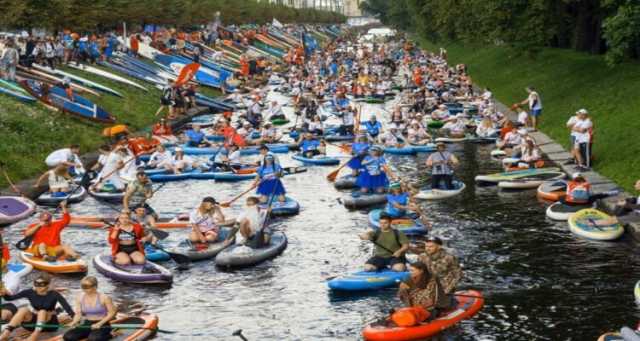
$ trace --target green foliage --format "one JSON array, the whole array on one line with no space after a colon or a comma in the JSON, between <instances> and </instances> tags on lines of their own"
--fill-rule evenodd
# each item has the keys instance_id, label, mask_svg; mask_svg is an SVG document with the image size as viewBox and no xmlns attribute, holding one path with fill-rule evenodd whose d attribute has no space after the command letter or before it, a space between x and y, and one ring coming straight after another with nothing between
<instances>
[{"instance_id":1,"label":"green foliage","mask_svg":"<svg viewBox=\"0 0 640 341\"><path fill-rule=\"evenodd\" d=\"M634 1L626 1L617 8L616 13L605 20L603 25L604 29L604 37L606 38L609 49L606 56L607 60L610 64L616 64L622 61L626 56L633 55L637 58L640 53L640 17L640 4Z\"/></svg>"}]
</instances>

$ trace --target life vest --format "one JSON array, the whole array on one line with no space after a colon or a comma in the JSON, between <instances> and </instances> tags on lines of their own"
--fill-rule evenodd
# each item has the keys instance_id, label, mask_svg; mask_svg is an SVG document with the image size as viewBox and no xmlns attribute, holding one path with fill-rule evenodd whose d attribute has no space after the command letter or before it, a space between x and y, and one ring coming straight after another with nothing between
<instances>
[{"instance_id":1,"label":"life vest","mask_svg":"<svg viewBox=\"0 0 640 341\"><path fill-rule=\"evenodd\" d=\"M585 204L589 202L591 190L591 186L587 181L582 182L572 181L567 182L567 188L565 201L569 203L580 204Z\"/></svg>"},{"instance_id":2,"label":"life vest","mask_svg":"<svg viewBox=\"0 0 640 341\"><path fill-rule=\"evenodd\" d=\"M409 327L414 326L421 322L426 320L431 314L427 310L420 306L415 306L413 307L408 307L397 309L391 316L391 320L399 327Z\"/></svg>"},{"instance_id":3,"label":"life vest","mask_svg":"<svg viewBox=\"0 0 640 341\"><path fill-rule=\"evenodd\" d=\"M114 125L114 126L106 128L103 131L103 136L108 137L113 137L122 134L127 134L129 133L128 128L126 125Z\"/></svg>"},{"instance_id":4,"label":"life vest","mask_svg":"<svg viewBox=\"0 0 640 341\"><path fill-rule=\"evenodd\" d=\"M143 154L148 154L152 152L161 142L154 138L139 137L135 138L129 138L128 143L129 149L137 156Z\"/></svg>"}]
</instances>

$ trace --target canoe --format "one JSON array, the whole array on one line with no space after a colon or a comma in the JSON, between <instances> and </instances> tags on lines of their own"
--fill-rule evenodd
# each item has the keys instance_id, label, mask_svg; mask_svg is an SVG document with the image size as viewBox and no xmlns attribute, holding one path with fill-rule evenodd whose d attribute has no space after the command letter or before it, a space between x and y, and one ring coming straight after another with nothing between
<instances>
[{"instance_id":1,"label":"canoe","mask_svg":"<svg viewBox=\"0 0 640 341\"><path fill-rule=\"evenodd\" d=\"M596 222L611 218L610 216L603 212L592 208L581 210L571 215L568 220L569 227L572 232L577 235L588 239L604 241L614 240L620 237L624 232L624 227L619 222L602 225L596 225Z\"/></svg>"},{"instance_id":2,"label":"canoe","mask_svg":"<svg viewBox=\"0 0 640 341\"><path fill-rule=\"evenodd\" d=\"M357 187L356 184L356 177L355 177L351 174L340 177L334 183L334 188L341 190L353 189Z\"/></svg>"},{"instance_id":3,"label":"canoe","mask_svg":"<svg viewBox=\"0 0 640 341\"><path fill-rule=\"evenodd\" d=\"M90 195L96 199L99 200L110 202L121 202L124 197L125 191L108 192L96 191L90 187L88 189L89 196Z\"/></svg>"},{"instance_id":4,"label":"canoe","mask_svg":"<svg viewBox=\"0 0 640 341\"><path fill-rule=\"evenodd\" d=\"M33 266L33 268L39 270L54 273L87 273L87 263L80 258L74 261L67 261L66 259L60 258L53 262L48 262L43 260L42 258L36 257L30 253L22 251L20 254L20 259L24 262Z\"/></svg>"},{"instance_id":5,"label":"canoe","mask_svg":"<svg viewBox=\"0 0 640 341\"><path fill-rule=\"evenodd\" d=\"M7 263L7 272L2 274L2 283L9 292L13 294L17 293L20 288L22 278L29 274L33 269L33 265L26 263Z\"/></svg>"},{"instance_id":6,"label":"canoe","mask_svg":"<svg viewBox=\"0 0 640 341\"><path fill-rule=\"evenodd\" d=\"M546 211L546 216L551 219L558 221L567 221L572 214L586 208L590 208L595 207L591 204L581 205L568 205L561 202L556 202L548 207Z\"/></svg>"},{"instance_id":7,"label":"canoe","mask_svg":"<svg viewBox=\"0 0 640 341\"><path fill-rule=\"evenodd\" d=\"M36 208L36 204L27 198L23 197L9 196L0 196L0 226L11 224L26 218L32 214Z\"/></svg>"},{"instance_id":8,"label":"canoe","mask_svg":"<svg viewBox=\"0 0 640 341\"><path fill-rule=\"evenodd\" d=\"M551 174L555 177L559 171L560 173L560 168L533 168L535 169L530 169L508 172L495 173L486 175L479 175L475 177L475 181L481 183L497 184L501 181L505 181L526 178L531 178L538 175Z\"/></svg>"},{"instance_id":9,"label":"canoe","mask_svg":"<svg viewBox=\"0 0 640 341\"><path fill-rule=\"evenodd\" d=\"M0 79L0 93L14 97L23 102L32 103L36 101L36 99L23 89L16 83Z\"/></svg>"},{"instance_id":10,"label":"canoe","mask_svg":"<svg viewBox=\"0 0 640 341\"><path fill-rule=\"evenodd\" d=\"M415 197L416 199L427 200L436 200L443 199L455 196L461 193L465 190L466 186L465 182L455 180L453 181L454 189L452 190L436 189L432 189L430 185L422 189Z\"/></svg>"},{"instance_id":11,"label":"canoe","mask_svg":"<svg viewBox=\"0 0 640 341\"><path fill-rule=\"evenodd\" d=\"M60 77L65 77L75 82L94 89L113 95L120 97L124 97L119 92L106 86L102 85L98 83L81 77L58 69L54 69L34 63L32 67L40 71Z\"/></svg>"},{"instance_id":12,"label":"canoe","mask_svg":"<svg viewBox=\"0 0 640 341\"><path fill-rule=\"evenodd\" d=\"M137 265L133 264L125 266L115 265L112 261L112 255L96 255L93 260L93 263L97 271L109 278L119 281L128 283L149 284L170 284L173 280L173 275L169 270L157 264L148 261L143 265ZM146 267L153 270L153 272L146 272L141 271Z\"/></svg>"},{"instance_id":13,"label":"canoe","mask_svg":"<svg viewBox=\"0 0 640 341\"><path fill-rule=\"evenodd\" d=\"M380 194L367 193L363 193L359 191L353 191L350 195L344 196L341 200L344 206L348 209L361 209L373 206L381 205L387 203L386 193Z\"/></svg>"},{"instance_id":14,"label":"canoe","mask_svg":"<svg viewBox=\"0 0 640 341\"><path fill-rule=\"evenodd\" d=\"M442 332L442 331L455 325L459 322L470 318L477 314L484 304L484 298L480 292L473 290L455 292L459 295L465 296L456 296L457 306L453 309L446 311L437 318L430 321L421 323L416 326L408 327L390 327L382 325L370 325L364 328L363 335L365 340L376 341L388 341L419 340L429 338Z\"/></svg>"},{"instance_id":15,"label":"canoe","mask_svg":"<svg viewBox=\"0 0 640 341\"><path fill-rule=\"evenodd\" d=\"M301 154L296 154L292 156L292 159L299 161L305 164L320 165L337 165L341 162L340 161L339 159L330 157L325 155L320 155L310 158L305 157Z\"/></svg>"},{"instance_id":16,"label":"canoe","mask_svg":"<svg viewBox=\"0 0 640 341\"><path fill-rule=\"evenodd\" d=\"M102 70L98 68L92 66L81 64L74 64L70 63L66 66L79 70L99 76L109 79L113 81L128 85L139 89L144 91L148 91L148 89L141 85L137 83L130 80L107 71Z\"/></svg>"},{"instance_id":17,"label":"canoe","mask_svg":"<svg viewBox=\"0 0 640 341\"><path fill-rule=\"evenodd\" d=\"M186 255L191 261L198 261L211 259L217 256L220 252L234 244L230 244L225 246L223 242L232 229L228 228L221 228L219 237L217 242L211 243L193 243L187 239L180 241L176 246L169 249L170 252Z\"/></svg>"},{"instance_id":18,"label":"canoe","mask_svg":"<svg viewBox=\"0 0 640 341\"><path fill-rule=\"evenodd\" d=\"M370 272L362 271L335 278L327 282L329 289L336 291L357 291L376 290L396 286L401 282L407 280L410 276L410 272L399 272L388 270L382 270L384 271Z\"/></svg>"},{"instance_id":19,"label":"canoe","mask_svg":"<svg viewBox=\"0 0 640 341\"><path fill-rule=\"evenodd\" d=\"M551 172L550 173L533 175L530 177L523 178L511 180L507 180L498 182L498 187L502 189L530 189L537 188L545 182L548 181L552 181L564 179L566 175L562 172Z\"/></svg>"},{"instance_id":20,"label":"canoe","mask_svg":"<svg viewBox=\"0 0 640 341\"><path fill-rule=\"evenodd\" d=\"M82 201L87 195L87 190L81 186L79 190L71 189L71 192L76 191L70 195L66 194L62 196L53 196L51 192L46 192L40 195L36 200L37 203L43 205L57 205L64 200L67 200L68 203L77 203Z\"/></svg>"},{"instance_id":21,"label":"canoe","mask_svg":"<svg viewBox=\"0 0 640 341\"><path fill-rule=\"evenodd\" d=\"M69 99L64 89L57 86L50 86L48 96L44 96L42 90L42 83L28 79L22 81L21 84L30 94L45 104L56 108L70 114L81 118L104 123L115 123L115 118L103 109L87 99L77 94L73 94L73 102Z\"/></svg>"},{"instance_id":22,"label":"canoe","mask_svg":"<svg viewBox=\"0 0 640 341\"><path fill-rule=\"evenodd\" d=\"M275 197L271 206L271 214L275 216L285 216L294 215L299 213L300 207L299 203L294 199L288 196L285 196L285 201L283 202L278 201ZM262 209L267 209L268 205L267 203L260 203L259 206Z\"/></svg>"},{"instance_id":23,"label":"canoe","mask_svg":"<svg viewBox=\"0 0 640 341\"><path fill-rule=\"evenodd\" d=\"M148 340L154 337L156 333L155 329L157 329L159 319L157 315L145 313L133 316L118 313L115 319L110 322L113 325L139 326L139 328L112 328L112 335L117 335L112 340L125 341L139 341ZM54 332L42 332L37 340L42 341L63 341L63 335L70 329L67 325L72 319L65 314L59 314L59 321L64 325ZM32 332L21 328L17 328L11 340L27 338Z\"/></svg>"},{"instance_id":24,"label":"canoe","mask_svg":"<svg viewBox=\"0 0 640 341\"><path fill-rule=\"evenodd\" d=\"M558 201L562 199L566 196L566 189L567 185L566 181L562 180L554 181L545 182L540 185L537 190L537 197L544 200L553 201Z\"/></svg>"},{"instance_id":25,"label":"canoe","mask_svg":"<svg viewBox=\"0 0 640 341\"><path fill-rule=\"evenodd\" d=\"M235 268L253 266L275 257L282 253L287 248L287 236L282 232L274 232L271 236L271 240L269 245L259 249L255 249L235 244L219 253L218 254L215 259L216 266L224 268Z\"/></svg>"},{"instance_id":26,"label":"canoe","mask_svg":"<svg viewBox=\"0 0 640 341\"><path fill-rule=\"evenodd\" d=\"M410 236L423 235L428 233L428 230L422 223L419 219L407 218L400 218L391 220L391 226L396 229L403 232L405 235ZM383 210L381 209L376 209L368 212L368 217L369 225L376 230L380 228L380 215Z\"/></svg>"}]
</instances>

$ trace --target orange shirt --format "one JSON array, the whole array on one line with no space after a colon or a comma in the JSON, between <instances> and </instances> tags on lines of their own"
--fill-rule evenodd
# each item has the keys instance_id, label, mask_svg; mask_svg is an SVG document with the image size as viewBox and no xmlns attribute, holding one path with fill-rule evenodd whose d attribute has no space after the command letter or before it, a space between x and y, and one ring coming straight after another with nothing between
<instances>
[{"instance_id":1,"label":"orange shirt","mask_svg":"<svg viewBox=\"0 0 640 341\"><path fill-rule=\"evenodd\" d=\"M51 221L50 223L39 228L35 234L31 245L44 244L50 247L59 246L61 242L60 236L63 229L69 224L71 219L69 213L65 213L61 220Z\"/></svg>"},{"instance_id":2,"label":"orange shirt","mask_svg":"<svg viewBox=\"0 0 640 341\"><path fill-rule=\"evenodd\" d=\"M130 46L131 50L137 52L139 49L139 43L135 36L131 36L130 39Z\"/></svg>"}]
</instances>

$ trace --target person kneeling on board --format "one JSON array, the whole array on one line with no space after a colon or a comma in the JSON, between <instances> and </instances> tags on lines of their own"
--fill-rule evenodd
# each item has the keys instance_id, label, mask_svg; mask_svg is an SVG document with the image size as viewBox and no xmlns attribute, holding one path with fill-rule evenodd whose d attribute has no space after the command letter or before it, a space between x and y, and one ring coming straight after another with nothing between
<instances>
[{"instance_id":1,"label":"person kneeling on board","mask_svg":"<svg viewBox=\"0 0 640 341\"><path fill-rule=\"evenodd\" d=\"M226 244L230 244L234 236L238 236L237 243L256 249L270 244L270 232L263 228L264 223L270 213L271 208L262 211L259 207L260 199L253 196L247 198L245 210L239 215L236 221L236 227L227 238L225 242Z\"/></svg>"},{"instance_id":2,"label":"person kneeling on board","mask_svg":"<svg viewBox=\"0 0 640 341\"><path fill-rule=\"evenodd\" d=\"M326 155L326 147L321 140L320 140L311 133L308 132L303 135L303 139L298 143L298 147L299 147L303 156L307 158L312 158L318 155Z\"/></svg>"},{"instance_id":3,"label":"person kneeling on board","mask_svg":"<svg viewBox=\"0 0 640 341\"><path fill-rule=\"evenodd\" d=\"M63 214L62 220L53 221L51 213L45 211L40 214L38 223L29 228L24 232L25 236L33 236L33 241L27 251L37 257L43 257L44 261L55 262L59 257L63 257L70 261L75 261L78 257L77 253L70 247L61 243L61 232L70 222L71 218L67 208L67 203L64 201L60 203Z\"/></svg>"},{"instance_id":4,"label":"person kneeling on board","mask_svg":"<svg viewBox=\"0 0 640 341\"><path fill-rule=\"evenodd\" d=\"M360 235L360 239L372 241L375 245L374 254L365 264L365 271L379 271L388 267L395 271L405 271L405 253L409 248L409 241L404 232L391 228L391 217L383 211L380 215L380 228L377 230L371 230Z\"/></svg>"}]
</instances>

